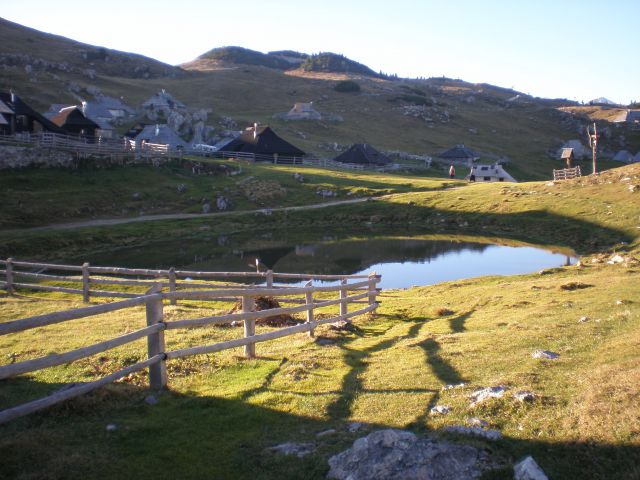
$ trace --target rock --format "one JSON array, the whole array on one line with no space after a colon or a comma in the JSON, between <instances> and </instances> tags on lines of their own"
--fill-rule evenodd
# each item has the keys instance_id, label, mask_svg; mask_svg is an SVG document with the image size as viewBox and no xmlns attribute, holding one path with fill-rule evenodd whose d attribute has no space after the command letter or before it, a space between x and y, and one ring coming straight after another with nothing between
<instances>
[{"instance_id":1,"label":"rock","mask_svg":"<svg viewBox=\"0 0 640 480\"><path fill-rule=\"evenodd\" d=\"M543 359L554 360L559 358L560 354L549 351L538 349L532 353L532 358Z\"/></svg>"},{"instance_id":2,"label":"rock","mask_svg":"<svg viewBox=\"0 0 640 480\"><path fill-rule=\"evenodd\" d=\"M395 480L416 479L439 480L464 480L477 479L487 467L487 454L471 446L436 441L427 437L420 438L409 432L393 429L387 429L374 432L355 441L351 448L334 456L329 459L330 470L326 478L342 480Z\"/></svg>"},{"instance_id":3,"label":"rock","mask_svg":"<svg viewBox=\"0 0 640 480\"><path fill-rule=\"evenodd\" d=\"M467 423L471 426L476 427L480 427L485 428L489 426L489 423L486 421L477 417L472 417L467 420Z\"/></svg>"},{"instance_id":4,"label":"rock","mask_svg":"<svg viewBox=\"0 0 640 480\"><path fill-rule=\"evenodd\" d=\"M616 264L623 263L625 262L625 258L618 254L614 255L606 262L609 264Z\"/></svg>"},{"instance_id":5,"label":"rock","mask_svg":"<svg viewBox=\"0 0 640 480\"><path fill-rule=\"evenodd\" d=\"M293 175L293 178L297 181L301 183L305 182L304 181L304 176L300 173L299 172L295 172Z\"/></svg>"},{"instance_id":6,"label":"rock","mask_svg":"<svg viewBox=\"0 0 640 480\"><path fill-rule=\"evenodd\" d=\"M520 391L513 394L514 398L515 398L521 402L530 402L536 399L536 395L534 392L528 391Z\"/></svg>"},{"instance_id":7,"label":"rock","mask_svg":"<svg viewBox=\"0 0 640 480\"><path fill-rule=\"evenodd\" d=\"M581 317L578 321L578 323L585 323L589 321L589 317L585 316Z\"/></svg>"},{"instance_id":8,"label":"rock","mask_svg":"<svg viewBox=\"0 0 640 480\"><path fill-rule=\"evenodd\" d=\"M494 441L498 440L502 438L502 433L496 430L485 429L475 426L469 427L458 425L450 426L445 428L445 432L456 434L468 436L473 436L483 438L489 440Z\"/></svg>"},{"instance_id":9,"label":"rock","mask_svg":"<svg viewBox=\"0 0 640 480\"><path fill-rule=\"evenodd\" d=\"M507 388L503 386L497 386L493 387L488 387L481 389L477 390L470 395L472 400L471 407L486 400L490 398L501 398L504 394Z\"/></svg>"},{"instance_id":10,"label":"rock","mask_svg":"<svg viewBox=\"0 0 640 480\"><path fill-rule=\"evenodd\" d=\"M205 214L209 213L211 209L211 205L208 203L204 203L202 206L202 213Z\"/></svg>"},{"instance_id":11,"label":"rock","mask_svg":"<svg viewBox=\"0 0 640 480\"><path fill-rule=\"evenodd\" d=\"M178 193L182 193L186 192L186 186L183 184L178 184L176 187L176 189Z\"/></svg>"},{"instance_id":12,"label":"rock","mask_svg":"<svg viewBox=\"0 0 640 480\"><path fill-rule=\"evenodd\" d=\"M329 325L329 329L339 331L354 331L357 329L356 328L351 322L343 320L339 321Z\"/></svg>"},{"instance_id":13,"label":"rock","mask_svg":"<svg viewBox=\"0 0 640 480\"><path fill-rule=\"evenodd\" d=\"M466 384L463 382L462 382L458 384L450 384L446 385L441 388L442 391L445 391L458 388L464 387Z\"/></svg>"},{"instance_id":14,"label":"rock","mask_svg":"<svg viewBox=\"0 0 640 480\"><path fill-rule=\"evenodd\" d=\"M231 207L231 201L227 198L223 196L218 196L216 200L216 208L220 211L226 211L230 209Z\"/></svg>"},{"instance_id":15,"label":"rock","mask_svg":"<svg viewBox=\"0 0 640 480\"><path fill-rule=\"evenodd\" d=\"M312 443L301 443L288 442L271 447L265 449L266 452L275 453L285 455L293 455L299 458L303 458L304 456L308 455L313 452L315 448Z\"/></svg>"},{"instance_id":16,"label":"rock","mask_svg":"<svg viewBox=\"0 0 640 480\"><path fill-rule=\"evenodd\" d=\"M514 480L548 480L548 478L542 469L538 465L535 461L531 456L528 456L514 466Z\"/></svg>"},{"instance_id":17,"label":"rock","mask_svg":"<svg viewBox=\"0 0 640 480\"><path fill-rule=\"evenodd\" d=\"M132 199L135 199L136 200L141 198L141 194L138 192L134 192L132 195Z\"/></svg>"},{"instance_id":18,"label":"rock","mask_svg":"<svg viewBox=\"0 0 640 480\"><path fill-rule=\"evenodd\" d=\"M350 433L354 433L358 431L362 428L363 428L364 424L360 422L353 422L347 425L347 429Z\"/></svg>"},{"instance_id":19,"label":"rock","mask_svg":"<svg viewBox=\"0 0 640 480\"><path fill-rule=\"evenodd\" d=\"M117 430L117 428L118 428L116 424L109 424L106 426L106 430L109 432L112 432Z\"/></svg>"},{"instance_id":20,"label":"rock","mask_svg":"<svg viewBox=\"0 0 640 480\"><path fill-rule=\"evenodd\" d=\"M144 399L145 403L152 406L157 404L158 402L158 400L156 396L154 395L149 395Z\"/></svg>"},{"instance_id":21,"label":"rock","mask_svg":"<svg viewBox=\"0 0 640 480\"><path fill-rule=\"evenodd\" d=\"M336 343L332 340L325 338L318 338L315 343L321 346L326 346L335 344Z\"/></svg>"},{"instance_id":22,"label":"rock","mask_svg":"<svg viewBox=\"0 0 640 480\"><path fill-rule=\"evenodd\" d=\"M336 430L334 429L327 429L329 430L322 431L316 434L316 438L320 438L336 434Z\"/></svg>"},{"instance_id":23,"label":"rock","mask_svg":"<svg viewBox=\"0 0 640 480\"><path fill-rule=\"evenodd\" d=\"M236 327L240 326L241 322L235 321L235 320L230 323L231 328L232 327Z\"/></svg>"},{"instance_id":24,"label":"rock","mask_svg":"<svg viewBox=\"0 0 640 480\"><path fill-rule=\"evenodd\" d=\"M430 409L430 414L433 415L444 415L448 414L451 410L449 406L439 405L435 406Z\"/></svg>"}]
</instances>

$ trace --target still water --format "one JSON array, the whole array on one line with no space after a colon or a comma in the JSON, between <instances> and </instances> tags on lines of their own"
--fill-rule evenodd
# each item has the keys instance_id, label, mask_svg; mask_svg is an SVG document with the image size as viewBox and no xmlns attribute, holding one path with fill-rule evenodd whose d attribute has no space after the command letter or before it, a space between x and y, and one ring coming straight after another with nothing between
<instances>
[{"instance_id":1,"label":"still water","mask_svg":"<svg viewBox=\"0 0 640 480\"><path fill-rule=\"evenodd\" d=\"M119 249L66 260L71 262L86 261L96 265L148 268L168 268L172 266L183 270L228 271L255 271L255 264L258 259L261 270L271 269L282 273L353 274L375 272L382 275L381 288L402 288L487 275L507 275L534 272L545 268L556 267L575 263L577 259L570 251L554 252L531 246L519 246L492 243L488 240L477 241L470 237L404 236L400 238L370 234L354 238L352 233L334 234L271 231L258 234L207 236L176 242L163 242Z\"/></svg>"}]
</instances>

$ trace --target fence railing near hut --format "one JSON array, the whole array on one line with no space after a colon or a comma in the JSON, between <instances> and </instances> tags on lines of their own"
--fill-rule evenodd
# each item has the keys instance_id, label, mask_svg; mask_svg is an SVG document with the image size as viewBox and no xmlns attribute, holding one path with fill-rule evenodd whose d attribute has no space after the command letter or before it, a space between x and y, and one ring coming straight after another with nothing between
<instances>
[{"instance_id":1,"label":"fence railing near hut","mask_svg":"<svg viewBox=\"0 0 640 480\"><path fill-rule=\"evenodd\" d=\"M17 289L31 289L79 294L88 302L90 296L131 297L123 300L0 323L0 336L16 333L82 318L145 306L147 327L91 345L60 353L0 366L0 380L86 358L147 337L147 359L126 367L97 380L58 391L49 396L1 411L0 424L83 394L138 371L149 368L149 382L152 389L166 388L168 381L166 362L193 355L213 353L244 346L244 355L252 359L256 354L256 344L304 332L313 338L315 329L323 324L347 321L356 316L374 312L378 306L376 285L381 278L374 273L367 275L313 275L266 272L204 272L169 270L123 269L125 268L63 265L8 260L0 262L6 267L1 272L6 280L0 284L10 295ZM203 327L232 322L243 322L245 331L241 338L167 351L164 336L164 331ZM216 315L192 319L167 321L163 312L165 299L174 305L178 300L211 302L234 301L240 299L241 312ZM177 290L186 282L178 282L178 277L188 276L194 278L233 278L254 276L264 278L267 283L266 287L211 284L203 283L188 285L189 291ZM288 315L306 312L305 322L256 334L256 321L276 315ZM90 283L152 287L143 293L89 290ZM272 308L256 311L255 305L256 297L276 297L295 306ZM33 283L16 282L22 277L43 282L63 281L82 283L82 288L76 289ZM80 276L66 276L29 272L24 272L23 268L47 269L76 272ZM289 279L310 279L303 287L273 285L276 278ZM338 315L318 316L316 310L333 306L339 306ZM313 286L313 279L341 281L339 285ZM124 280L123 275L152 276L153 280ZM104 278L104 274L119 274L120 278ZM325 299L333 293L338 293L337 299ZM100 273L100 278L91 278L91 273ZM349 311L349 305L359 305L357 309Z\"/></svg>"},{"instance_id":2,"label":"fence railing near hut","mask_svg":"<svg viewBox=\"0 0 640 480\"><path fill-rule=\"evenodd\" d=\"M561 169L558 170L554 169L553 172L554 181L570 179L574 178L581 177L581 170L579 165L573 168Z\"/></svg>"}]
</instances>

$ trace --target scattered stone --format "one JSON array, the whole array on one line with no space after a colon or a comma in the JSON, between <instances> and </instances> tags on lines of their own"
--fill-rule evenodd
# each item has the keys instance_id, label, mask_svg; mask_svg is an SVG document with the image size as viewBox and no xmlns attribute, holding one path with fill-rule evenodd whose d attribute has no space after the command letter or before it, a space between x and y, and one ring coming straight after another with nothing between
<instances>
[{"instance_id":1,"label":"scattered stone","mask_svg":"<svg viewBox=\"0 0 640 480\"><path fill-rule=\"evenodd\" d=\"M176 187L176 189L178 193L182 193L186 192L186 186L183 184L178 184Z\"/></svg>"},{"instance_id":2,"label":"scattered stone","mask_svg":"<svg viewBox=\"0 0 640 480\"><path fill-rule=\"evenodd\" d=\"M472 400L471 407L486 400L492 398L502 398L507 389L505 386L496 386L494 387L488 387L481 389L477 390L470 395Z\"/></svg>"},{"instance_id":3,"label":"scattered stone","mask_svg":"<svg viewBox=\"0 0 640 480\"><path fill-rule=\"evenodd\" d=\"M354 331L357 329L356 328L351 322L343 320L341 320L337 322L329 325L330 330L343 331Z\"/></svg>"},{"instance_id":4,"label":"scattered stone","mask_svg":"<svg viewBox=\"0 0 640 480\"><path fill-rule=\"evenodd\" d=\"M158 400L156 396L154 395L149 395L144 399L145 403L151 406L158 404Z\"/></svg>"},{"instance_id":5,"label":"scattered stone","mask_svg":"<svg viewBox=\"0 0 640 480\"><path fill-rule=\"evenodd\" d=\"M299 458L301 458L314 452L314 445L311 443L301 443L287 442L275 446L266 448L265 451L267 452L285 455L293 455Z\"/></svg>"},{"instance_id":6,"label":"scattered stone","mask_svg":"<svg viewBox=\"0 0 640 480\"><path fill-rule=\"evenodd\" d=\"M361 429L362 427L363 429L364 424L360 422L353 422L347 425L347 430L351 433L355 433Z\"/></svg>"},{"instance_id":7,"label":"scattered stone","mask_svg":"<svg viewBox=\"0 0 640 480\"><path fill-rule=\"evenodd\" d=\"M329 430L322 431L316 434L316 438L320 438L336 434L336 430L334 429L327 429Z\"/></svg>"},{"instance_id":8,"label":"scattered stone","mask_svg":"<svg viewBox=\"0 0 640 480\"><path fill-rule=\"evenodd\" d=\"M618 264L623 263L625 262L625 258L622 256L618 254L614 255L607 261L607 264Z\"/></svg>"},{"instance_id":9,"label":"scattered stone","mask_svg":"<svg viewBox=\"0 0 640 480\"><path fill-rule=\"evenodd\" d=\"M625 300L616 300L615 304L619 306L621 305L625 305L632 302Z\"/></svg>"},{"instance_id":10,"label":"scattered stone","mask_svg":"<svg viewBox=\"0 0 640 480\"><path fill-rule=\"evenodd\" d=\"M204 203L202 206L202 213L205 214L209 213L211 209L211 205L208 203Z\"/></svg>"},{"instance_id":11,"label":"scattered stone","mask_svg":"<svg viewBox=\"0 0 640 480\"><path fill-rule=\"evenodd\" d=\"M220 211L226 211L230 209L231 207L231 201L227 198L223 196L218 196L216 200L216 208Z\"/></svg>"},{"instance_id":12,"label":"scattered stone","mask_svg":"<svg viewBox=\"0 0 640 480\"><path fill-rule=\"evenodd\" d=\"M462 382L458 384L450 384L446 385L441 388L442 391L445 391L458 388L464 387L467 384L463 382Z\"/></svg>"},{"instance_id":13,"label":"scattered stone","mask_svg":"<svg viewBox=\"0 0 640 480\"><path fill-rule=\"evenodd\" d=\"M578 323L585 323L589 321L589 317L585 316L581 317L578 321Z\"/></svg>"},{"instance_id":14,"label":"scattered stone","mask_svg":"<svg viewBox=\"0 0 640 480\"><path fill-rule=\"evenodd\" d=\"M138 192L134 192L132 195L132 199L135 199L136 200L141 198L141 194Z\"/></svg>"},{"instance_id":15,"label":"scattered stone","mask_svg":"<svg viewBox=\"0 0 640 480\"><path fill-rule=\"evenodd\" d=\"M487 428L490 424L486 421L477 417L472 417L467 420L467 423L471 426L476 427Z\"/></svg>"},{"instance_id":16,"label":"scattered stone","mask_svg":"<svg viewBox=\"0 0 640 480\"><path fill-rule=\"evenodd\" d=\"M387 429L374 432L355 441L351 448L330 458L329 462L330 470L326 478L341 480L393 480L418 479L441 480L465 480L478 479L487 468L488 454L470 446L436 441L427 437L420 438L409 432L393 429Z\"/></svg>"},{"instance_id":17,"label":"scattered stone","mask_svg":"<svg viewBox=\"0 0 640 480\"><path fill-rule=\"evenodd\" d=\"M305 182L304 181L304 176L300 173L299 172L295 172L293 175L293 178L297 181L301 183Z\"/></svg>"},{"instance_id":18,"label":"scattered stone","mask_svg":"<svg viewBox=\"0 0 640 480\"><path fill-rule=\"evenodd\" d=\"M591 285L582 283L580 282L571 282L564 284L559 287L562 290L571 291L591 287Z\"/></svg>"},{"instance_id":19,"label":"scattered stone","mask_svg":"<svg viewBox=\"0 0 640 480\"><path fill-rule=\"evenodd\" d=\"M106 429L108 432L112 432L116 430L118 428L116 424L108 424L106 427Z\"/></svg>"},{"instance_id":20,"label":"scattered stone","mask_svg":"<svg viewBox=\"0 0 640 480\"><path fill-rule=\"evenodd\" d=\"M535 400L536 396L537 395L533 392L529 391L520 391L513 394L514 398L521 402L531 402Z\"/></svg>"},{"instance_id":21,"label":"scattered stone","mask_svg":"<svg viewBox=\"0 0 640 480\"><path fill-rule=\"evenodd\" d=\"M236 327L240 326L241 322L233 320L230 324L231 327Z\"/></svg>"},{"instance_id":22,"label":"scattered stone","mask_svg":"<svg viewBox=\"0 0 640 480\"><path fill-rule=\"evenodd\" d=\"M430 409L430 414L433 415L445 415L449 413L451 409L449 406L439 405L435 406Z\"/></svg>"},{"instance_id":23,"label":"scattered stone","mask_svg":"<svg viewBox=\"0 0 640 480\"><path fill-rule=\"evenodd\" d=\"M485 429L478 427L469 427L457 425L445 427L445 431L448 433L463 435L468 436L473 436L483 438L488 440L495 441L501 439L502 435L500 431L489 429Z\"/></svg>"},{"instance_id":24,"label":"scattered stone","mask_svg":"<svg viewBox=\"0 0 640 480\"><path fill-rule=\"evenodd\" d=\"M321 189L323 188L316 190L316 194L323 197L323 198L328 197L337 197L338 193L335 191L327 189Z\"/></svg>"},{"instance_id":25,"label":"scattered stone","mask_svg":"<svg viewBox=\"0 0 640 480\"><path fill-rule=\"evenodd\" d=\"M528 456L514 466L514 480L548 480L548 478L542 469L538 465L535 461L531 456Z\"/></svg>"},{"instance_id":26,"label":"scattered stone","mask_svg":"<svg viewBox=\"0 0 640 480\"><path fill-rule=\"evenodd\" d=\"M335 343L333 340L325 338L318 338L315 343L321 346L325 346L334 345Z\"/></svg>"},{"instance_id":27,"label":"scattered stone","mask_svg":"<svg viewBox=\"0 0 640 480\"><path fill-rule=\"evenodd\" d=\"M538 349L532 353L532 357L538 359L544 359L553 360L558 359L560 355L556 353L549 351Z\"/></svg>"}]
</instances>

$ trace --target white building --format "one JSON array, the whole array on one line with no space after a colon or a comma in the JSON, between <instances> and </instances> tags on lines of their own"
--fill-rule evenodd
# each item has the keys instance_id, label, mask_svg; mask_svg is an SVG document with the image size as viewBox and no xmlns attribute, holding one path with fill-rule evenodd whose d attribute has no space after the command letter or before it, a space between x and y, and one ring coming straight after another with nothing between
<instances>
[{"instance_id":1,"label":"white building","mask_svg":"<svg viewBox=\"0 0 640 480\"><path fill-rule=\"evenodd\" d=\"M473 165L469 174L464 178L471 181L482 182L518 182L509 173L505 171L502 165L496 163L491 165L481 164Z\"/></svg>"}]
</instances>

